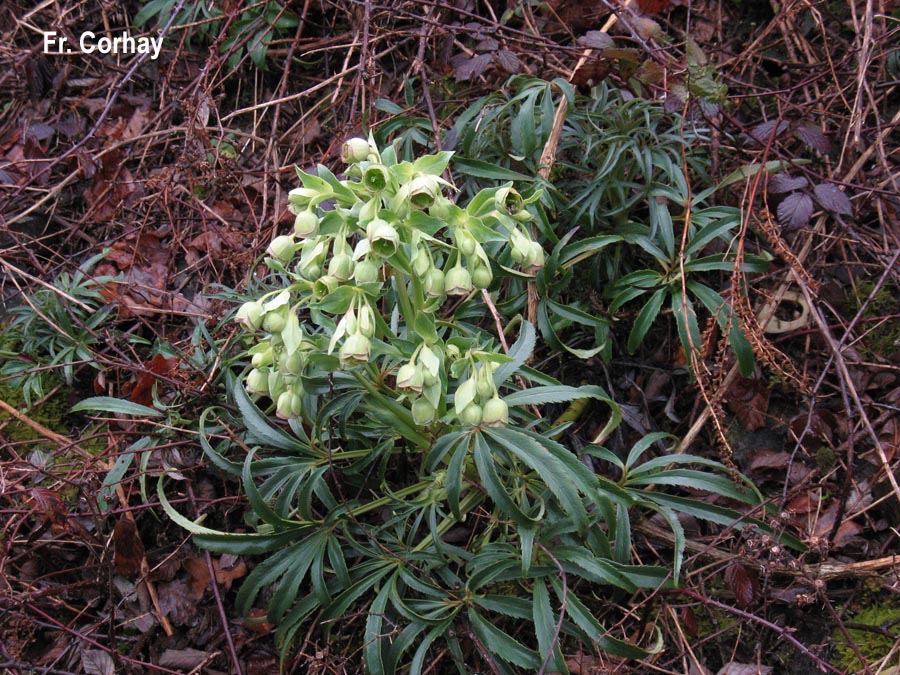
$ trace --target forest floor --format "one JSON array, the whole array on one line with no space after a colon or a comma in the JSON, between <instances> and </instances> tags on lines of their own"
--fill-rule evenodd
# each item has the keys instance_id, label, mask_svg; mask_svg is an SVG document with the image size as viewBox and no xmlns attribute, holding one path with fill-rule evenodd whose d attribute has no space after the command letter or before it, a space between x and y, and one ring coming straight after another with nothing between
<instances>
[{"instance_id":1,"label":"forest floor","mask_svg":"<svg viewBox=\"0 0 900 675\"><path fill-rule=\"evenodd\" d=\"M272 673L280 667L271 625L247 621L235 608L234 595L256 558L205 553L160 510L155 484L163 470L179 484L181 510L240 513L246 504L205 460L194 431L154 428L125 416L72 413L70 407L87 396L106 395L149 406L179 394L186 428L222 396L215 383L238 329L225 320L258 270L256 265L272 236L291 228L286 193L297 185L295 167L337 166L342 141L368 128L416 147L455 148L451 127L472 101L508 86L515 74L570 81L585 95L600 81L705 121L715 183L745 170L720 196L747 214L740 245L772 254L770 269L749 282L756 374L743 378L710 347L703 375L689 378L672 335L631 355L617 343L608 364L569 362L560 373L601 373L636 431L666 430L682 441L679 448L735 466L752 479L773 509L773 523L804 544L796 551L770 536L684 522L688 543L680 592L621 599L637 634L644 625L659 628L664 649L641 662L587 654L566 654L570 673L748 674L900 671L900 269L900 6L894 1L639 0L635 6L571 0L540 2L291 0L287 4L222 2L223 16L211 16L202 0L53 0L38 4L9 0L0 10L0 324L28 314L35 320L23 335L0 337L0 673ZM311 630L284 662L285 673L362 673L358 643L337 634L330 643ZM88 50L104 35L165 36L160 54L105 55L98 49L58 54L56 36L75 44L90 31ZM119 280L102 284L103 317L77 310L94 299L76 279L80 265L104 251L90 274ZM640 531L642 561L665 561L671 550L668 532L649 518ZM794 167L792 178L766 182L758 166ZM157 451L141 453L152 435Z\"/></svg>"}]
</instances>

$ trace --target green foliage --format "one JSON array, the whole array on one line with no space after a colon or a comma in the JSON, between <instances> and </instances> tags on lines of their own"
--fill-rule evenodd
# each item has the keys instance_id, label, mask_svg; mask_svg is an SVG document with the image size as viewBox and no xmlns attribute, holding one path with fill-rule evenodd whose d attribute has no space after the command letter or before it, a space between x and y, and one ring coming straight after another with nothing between
<instances>
[{"instance_id":1,"label":"green foliage","mask_svg":"<svg viewBox=\"0 0 900 675\"><path fill-rule=\"evenodd\" d=\"M865 667L873 667L894 650L898 637L897 627L900 622L900 609L892 596L881 601L861 609L846 620L855 626L844 630L836 628L833 633L833 641L835 652L832 663L843 672L850 673L861 672ZM852 640L866 663L862 663L848 640Z\"/></svg>"},{"instance_id":2,"label":"green foliage","mask_svg":"<svg viewBox=\"0 0 900 675\"><path fill-rule=\"evenodd\" d=\"M69 386L73 385L76 367L81 364L97 368L95 347L104 341L105 324L112 310L102 296L102 286L113 279L107 277L90 277L89 271L105 253L86 261L74 274L62 272L50 286L40 288L26 299L24 303L8 310L11 320L4 330L2 348L0 352L0 378L21 391L27 408L46 395L55 384L63 381Z\"/></svg>"},{"instance_id":3,"label":"green foliage","mask_svg":"<svg viewBox=\"0 0 900 675\"><path fill-rule=\"evenodd\" d=\"M563 81L546 82L518 76L511 79L506 90L495 92L473 104L453 127L462 158L455 163L470 174L463 182L465 190L475 190L483 178L497 177L473 172L469 169L492 162L507 170L534 177L539 172L542 151L550 135L559 96L567 98L568 110L549 183L530 179L542 196L535 223L542 239L555 246L537 280L540 299L539 328L547 343L583 358L598 353L607 359L611 356L612 320L593 311L584 298L587 289L600 289L610 315L629 308L635 314L628 336L622 336L630 353L638 349L665 308L672 311L681 343L688 353L699 346L698 304L717 320L727 335L745 375L752 368L753 354L735 319L730 303L707 280L711 272L729 273L735 265L731 241L742 217L737 208L712 204L708 160L692 149L705 139L703 129L665 113L658 103L626 96L603 83L588 97L579 96ZM745 272L764 270L764 260L747 257ZM595 347L579 350L570 345L582 340L586 329ZM562 341L561 333L577 326L576 340ZM523 303L526 289L522 286L516 302ZM705 188L694 192L690 183L698 183Z\"/></svg>"},{"instance_id":4,"label":"green foliage","mask_svg":"<svg viewBox=\"0 0 900 675\"><path fill-rule=\"evenodd\" d=\"M567 671L563 655L570 647L638 658L662 648L658 632L650 644L634 645L610 632L598 617L609 610L602 599L672 586L679 576L684 542L678 512L728 525L741 521L741 512L670 492L672 485L717 493L737 502L756 504L757 494L714 472L724 469L715 462L687 456L643 459L660 435L639 442L624 462L597 445L584 451L618 466L623 476L617 483L594 472L556 438L559 434L539 407L591 397L610 411L605 434L618 425L620 411L604 390L595 386L570 387L527 366L536 345L536 329L526 320L507 354L495 343L480 286L488 292L541 274L545 256L526 226L539 216L539 191L525 198L509 185L482 189L462 207L448 201L440 175L450 162L450 152L400 162L392 148L380 152L373 139L352 139L343 148L348 178L340 181L322 165L315 175L299 172L302 186L289 194L296 220L293 234L276 236L268 249L269 288L239 308L235 317L247 330L247 368L227 382L231 406L207 409L200 422L200 439L209 460L241 482L250 507L241 532L223 531L185 518L168 502L160 479L162 507L205 548L235 554L271 554L246 578L236 600L244 613L264 602L283 651L313 619L325 630L343 617L366 616L358 638L369 673L426 672L439 648L462 669L463 640L475 635L483 658L498 672ZM674 530L677 550L673 567L632 564L632 519L639 509L659 512ZM239 446L250 450L234 460L234 428L246 429Z\"/></svg>"},{"instance_id":5,"label":"green foliage","mask_svg":"<svg viewBox=\"0 0 900 675\"><path fill-rule=\"evenodd\" d=\"M228 69L235 70L245 53L249 55L254 65L261 70L267 70L266 58L269 44L272 40L289 36L289 32L297 27L299 19L276 0L250 3L233 17L225 16L219 3L208 0L187 0L177 16L172 16L179 4L178 0L148 0L135 16L133 22L138 28L154 19L158 28L165 25L171 20L174 27L184 27L188 32L188 44L193 36L205 44L215 43L223 29L227 32L219 47L221 53L229 54Z\"/></svg>"}]
</instances>

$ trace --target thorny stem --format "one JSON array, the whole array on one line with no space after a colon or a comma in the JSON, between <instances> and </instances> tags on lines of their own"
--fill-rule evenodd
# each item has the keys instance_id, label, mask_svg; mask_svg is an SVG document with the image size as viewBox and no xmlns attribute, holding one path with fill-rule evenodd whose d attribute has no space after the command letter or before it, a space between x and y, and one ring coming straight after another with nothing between
<instances>
[{"instance_id":1,"label":"thorny stem","mask_svg":"<svg viewBox=\"0 0 900 675\"><path fill-rule=\"evenodd\" d=\"M789 629L775 624L759 616L709 598L695 591L688 589L675 589L667 593L685 595L708 606L712 606L732 614L740 618L762 626L776 633L779 637L784 639L813 661L820 670L830 672L836 675L844 675L842 672L815 654L807 647L791 635Z\"/></svg>"}]
</instances>

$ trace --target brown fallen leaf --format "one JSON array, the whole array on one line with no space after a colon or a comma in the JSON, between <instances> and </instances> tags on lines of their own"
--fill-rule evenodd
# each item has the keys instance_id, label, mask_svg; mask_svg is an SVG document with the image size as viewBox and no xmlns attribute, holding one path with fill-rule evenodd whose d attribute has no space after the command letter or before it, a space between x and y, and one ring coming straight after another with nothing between
<instances>
[{"instance_id":1,"label":"brown fallen leaf","mask_svg":"<svg viewBox=\"0 0 900 675\"><path fill-rule=\"evenodd\" d=\"M144 546L133 520L124 514L116 523L113 535L114 553L114 567L117 574L127 579L133 579L140 575L145 553Z\"/></svg>"},{"instance_id":2,"label":"brown fallen leaf","mask_svg":"<svg viewBox=\"0 0 900 675\"><path fill-rule=\"evenodd\" d=\"M245 627L252 632L260 634L268 634L274 630L275 626L266 620L267 613L265 609L259 608L252 608L248 613L247 617L244 623Z\"/></svg>"},{"instance_id":3,"label":"brown fallen leaf","mask_svg":"<svg viewBox=\"0 0 900 675\"><path fill-rule=\"evenodd\" d=\"M157 376L166 377L172 373L178 363L178 359L174 357L166 357L161 354L156 354L148 364L144 364L147 370L142 372L136 373L133 379L131 391L128 395L129 400L149 407L153 406L152 390L155 383L163 381Z\"/></svg>"},{"instance_id":4,"label":"brown fallen leaf","mask_svg":"<svg viewBox=\"0 0 900 675\"><path fill-rule=\"evenodd\" d=\"M40 487L35 487L30 490L30 497L36 508L44 516L44 522L50 526L53 533L60 534L67 530L68 520L68 510L59 496L54 492L46 488Z\"/></svg>"},{"instance_id":5,"label":"brown fallen leaf","mask_svg":"<svg viewBox=\"0 0 900 675\"><path fill-rule=\"evenodd\" d=\"M766 425L770 394L770 390L765 382L758 378L749 378L737 377L728 390L725 397L726 406L735 415L745 431L753 431Z\"/></svg>"},{"instance_id":6,"label":"brown fallen leaf","mask_svg":"<svg viewBox=\"0 0 900 675\"><path fill-rule=\"evenodd\" d=\"M162 667L192 671L208 661L215 655L215 652L207 652L189 648L184 649L167 649L159 656L159 665Z\"/></svg>"},{"instance_id":7,"label":"brown fallen leaf","mask_svg":"<svg viewBox=\"0 0 900 675\"><path fill-rule=\"evenodd\" d=\"M177 579L170 582L166 582L158 585L157 590L159 604L162 614L169 618L174 625L188 625L193 621L198 612L197 599L193 594L188 581L181 579Z\"/></svg>"},{"instance_id":8,"label":"brown fallen leaf","mask_svg":"<svg viewBox=\"0 0 900 675\"><path fill-rule=\"evenodd\" d=\"M733 561L726 567L724 577L725 583L734 595L737 605L742 608L746 608L752 605L759 595L759 582L755 571L736 561Z\"/></svg>"},{"instance_id":9,"label":"brown fallen leaf","mask_svg":"<svg viewBox=\"0 0 900 675\"><path fill-rule=\"evenodd\" d=\"M195 598L201 599L210 583L211 578L205 558L198 557L185 560L183 566L191 576L190 589ZM242 578L247 572L246 564L241 560L232 565L223 564L222 559L212 559L216 582L229 591L235 580Z\"/></svg>"},{"instance_id":10,"label":"brown fallen leaf","mask_svg":"<svg viewBox=\"0 0 900 675\"><path fill-rule=\"evenodd\" d=\"M102 155L97 162L99 165L84 193L85 200L90 208L89 213L92 219L97 222L107 222L115 218L121 208L138 190L137 184L125 163L125 156L121 150L112 150Z\"/></svg>"},{"instance_id":11,"label":"brown fallen leaf","mask_svg":"<svg viewBox=\"0 0 900 675\"><path fill-rule=\"evenodd\" d=\"M111 655L106 651L98 649L86 649L81 652L82 668L86 675L115 675L115 663Z\"/></svg>"}]
</instances>

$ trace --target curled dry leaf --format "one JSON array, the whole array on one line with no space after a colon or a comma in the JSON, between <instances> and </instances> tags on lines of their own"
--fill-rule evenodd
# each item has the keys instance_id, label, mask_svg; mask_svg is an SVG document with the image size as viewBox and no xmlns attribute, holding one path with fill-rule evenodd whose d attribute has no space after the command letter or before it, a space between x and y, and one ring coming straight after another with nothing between
<instances>
[{"instance_id":1,"label":"curled dry leaf","mask_svg":"<svg viewBox=\"0 0 900 675\"><path fill-rule=\"evenodd\" d=\"M170 582L163 583L156 586L161 610L175 625L186 625L191 623L198 612L197 599L193 594L187 581L179 578Z\"/></svg>"},{"instance_id":2,"label":"curled dry leaf","mask_svg":"<svg viewBox=\"0 0 900 675\"><path fill-rule=\"evenodd\" d=\"M239 579L246 575L247 569L245 562L230 557L226 559L224 555L221 559L212 559L216 582L221 585L227 590L231 588L234 581ZM208 565L204 557L186 559L183 565L191 577L191 593L198 599L202 597L210 583L211 578Z\"/></svg>"},{"instance_id":3,"label":"curled dry leaf","mask_svg":"<svg viewBox=\"0 0 900 675\"><path fill-rule=\"evenodd\" d=\"M162 378L168 377L176 368L179 359L172 357L166 357L161 354L156 354L150 362L144 364L147 370L142 372L136 373L132 380L132 387L128 397L131 401L150 407L153 405L152 389L155 382L162 382ZM159 390L156 395L161 396Z\"/></svg>"},{"instance_id":4,"label":"curled dry leaf","mask_svg":"<svg viewBox=\"0 0 900 675\"><path fill-rule=\"evenodd\" d=\"M85 201L89 205L91 218L97 222L108 222L116 217L120 210L138 190L138 186L131 173L125 164L125 158L122 150L112 150L99 157L97 161L98 166L89 185L84 193Z\"/></svg>"},{"instance_id":5,"label":"curled dry leaf","mask_svg":"<svg viewBox=\"0 0 900 675\"><path fill-rule=\"evenodd\" d=\"M758 125L750 131L750 137L759 144L766 145L769 141L771 136L776 138L786 132L790 128L790 123L784 120L769 120Z\"/></svg>"},{"instance_id":6,"label":"curled dry leaf","mask_svg":"<svg viewBox=\"0 0 900 675\"><path fill-rule=\"evenodd\" d=\"M470 57L464 54L460 54L452 58L450 63L454 66L455 82L462 82L477 78L490 66L493 60L493 54L489 53L482 53Z\"/></svg>"},{"instance_id":7,"label":"curled dry leaf","mask_svg":"<svg viewBox=\"0 0 900 675\"><path fill-rule=\"evenodd\" d=\"M114 553L114 567L117 574L127 579L133 579L140 575L145 553L144 546L133 520L126 516L122 516L116 524L113 535Z\"/></svg>"},{"instance_id":8,"label":"curled dry leaf","mask_svg":"<svg viewBox=\"0 0 900 675\"><path fill-rule=\"evenodd\" d=\"M58 534L66 531L68 522L68 509L58 495L54 492L46 488L40 487L35 487L30 490L30 497L36 509L43 515L45 523L49 524L53 532Z\"/></svg>"},{"instance_id":9,"label":"curled dry leaf","mask_svg":"<svg viewBox=\"0 0 900 675\"><path fill-rule=\"evenodd\" d=\"M737 605L742 608L746 608L752 605L759 596L760 589L758 579L755 572L739 562L733 561L728 566L725 571L724 578L726 584L733 594Z\"/></svg>"},{"instance_id":10,"label":"curled dry leaf","mask_svg":"<svg viewBox=\"0 0 900 675\"><path fill-rule=\"evenodd\" d=\"M159 665L163 667L191 671L208 661L215 654L213 653L188 648L186 649L166 649L160 656L159 661Z\"/></svg>"},{"instance_id":11,"label":"curled dry leaf","mask_svg":"<svg viewBox=\"0 0 900 675\"><path fill-rule=\"evenodd\" d=\"M776 480L784 478L784 470L788 472L786 477L788 485L796 485L808 477L812 470L799 461L788 452L777 452L767 449L762 449L755 452L749 464L749 473L754 477L775 476Z\"/></svg>"},{"instance_id":12,"label":"curled dry leaf","mask_svg":"<svg viewBox=\"0 0 900 675\"><path fill-rule=\"evenodd\" d=\"M844 518L837 528L832 546L835 550L844 548L863 532L864 528L854 521L847 518L846 514L852 512L855 507L871 501L871 497L860 500L858 492L850 497L844 511ZM833 501L818 518L810 534L817 539L824 539L831 535L840 506L837 501Z\"/></svg>"},{"instance_id":13,"label":"curled dry leaf","mask_svg":"<svg viewBox=\"0 0 900 675\"><path fill-rule=\"evenodd\" d=\"M608 33L597 30L592 30L579 37L577 41L579 46L592 49L604 49L611 48L615 46L613 39Z\"/></svg>"},{"instance_id":14,"label":"curled dry leaf","mask_svg":"<svg viewBox=\"0 0 900 675\"><path fill-rule=\"evenodd\" d=\"M727 390L725 401L729 410L735 414L745 431L753 431L764 426L768 416L768 409L770 394L770 390L765 381L758 379L738 377Z\"/></svg>"},{"instance_id":15,"label":"curled dry leaf","mask_svg":"<svg viewBox=\"0 0 900 675\"><path fill-rule=\"evenodd\" d=\"M84 649L81 654L82 667L85 675L115 675L115 664L111 655L106 651L98 649Z\"/></svg>"}]
</instances>

